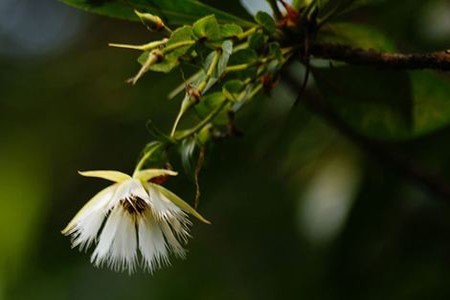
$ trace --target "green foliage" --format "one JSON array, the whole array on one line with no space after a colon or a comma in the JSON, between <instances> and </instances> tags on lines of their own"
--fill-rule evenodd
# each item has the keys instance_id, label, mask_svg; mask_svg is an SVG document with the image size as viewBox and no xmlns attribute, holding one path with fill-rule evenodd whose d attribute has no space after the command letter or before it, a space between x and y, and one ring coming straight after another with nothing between
<instances>
[{"instance_id":1,"label":"green foliage","mask_svg":"<svg viewBox=\"0 0 450 300\"><path fill-rule=\"evenodd\" d=\"M331 15L341 15L343 14L364 6L375 5L382 2L387 0L326 0L321 2L320 14L324 16ZM318 1L316 0L316 2L320 2Z\"/></svg>"},{"instance_id":2,"label":"green foliage","mask_svg":"<svg viewBox=\"0 0 450 300\"><path fill-rule=\"evenodd\" d=\"M243 29L239 25L232 23L228 24L220 25L220 34L222 38L235 38L242 34L243 33Z\"/></svg>"},{"instance_id":3,"label":"green foliage","mask_svg":"<svg viewBox=\"0 0 450 300\"><path fill-rule=\"evenodd\" d=\"M88 11L112 17L135 21L140 20L134 13L135 8L140 11L147 12L160 16L169 24L179 25L190 24L204 16L214 14L220 22L232 22L244 27L249 27L253 25L252 23L244 20L195 0L126 0L128 1L116 0L99 1L89 0L60 0L72 6Z\"/></svg>"},{"instance_id":4,"label":"green foliage","mask_svg":"<svg viewBox=\"0 0 450 300\"><path fill-rule=\"evenodd\" d=\"M380 138L396 138L403 137L412 131L412 101L409 78L406 72L372 70L367 68L347 66L327 69L317 69L313 70L314 77L321 92L335 112L358 131L370 136Z\"/></svg>"},{"instance_id":5,"label":"green foliage","mask_svg":"<svg viewBox=\"0 0 450 300\"><path fill-rule=\"evenodd\" d=\"M331 23L324 26L321 30L318 36L318 42L342 44L352 46L356 48L367 49L372 49L382 51L395 51L396 49L394 43L376 28L364 24L346 23Z\"/></svg>"},{"instance_id":6,"label":"green foliage","mask_svg":"<svg viewBox=\"0 0 450 300\"><path fill-rule=\"evenodd\" d=\"M259 32L257 32L250 36L248 41L249 45L250 48L255 50L257 51L262 49L265 45L266 41L266 37L263 33Z\"/></svg>"},{"instance_id":7,"label":"green foliage","mask_svg":"<svg viewBox=\"0 0 450 300\"><path fill-rule=\"evenodd\" d=\"M185 25L176 29L170 36L166 46L170 46L183 41L188 41L193 40L193 28L190 26ZM177 56L183 55L189 48L190 47L181 47L183 48L178 48L169 53L170 54Z\"/></svg>"},{"instance_id":8,"label":"green foliage","mask_svg":"<svg viewBox=\"0 0 450 300\"><path fill-rule=\"evenodd\" d=\"M327 69L314 69L313 73L317 84L322 94L333 109L338 114L357 131L366 135L380 139L411 139L450 124L450 110L447 105L450 97L450 87L449 80L432 72L412 72L379 70L362 67L347 66Z\"/></svg>"},{"instance_id":9,"label":"green foliage","mask_svg":"<svg viewBox=\"0 0 450 300\"><path fill-rule=\"evenodd\" d=\"M412 93L414 100L414 131L416 135L423 135L444 127L450 125L450 107L449 103L450 95L450 79L448 76L431 71L415 71L410 73L409 71L412 85Z\"/></svg>"},{"instance_id":10,"label":"green foliage","mask_svg":"<svg viewBox=\"0 0 450 300\"><path fill-rule=\"evenodd\" d=\"M179 58L187 52L193 45L189 45L178 47L163 56L161 60L151 65L149 69L153 71L167 73L171 71L175 67L179 64ZM182 26L175 30L171 35L165 47L173 47L180 44L181 42L192 41L193 39L193 31L191 26ZM139 63L144 66L149 56L150 52L146 51L138 59Z\"/></svg>"},{"instance_id":11,"label":"green foliage","mask_svg":"<svg viewBox=\"0 0 450 300\"><path fill-rule=\"evenodd\" d=\"M283 55L280 46L281 45L277 42L273 42L269 44L269 56L275 58L280 61L283 60Z\"/></svg>"},{"instance_id":12,"label":"green foliage","mask_svg":"<svg viewBox=\"0 0 450 300\"><path fill-rule=\"evenodd\" d=\"M220 57L216 68L213 74L213 77L217 79L221 77L224 72L226 67L227 67L233 48L233 43L229 40L225 40L222 44L221 46Z\"/></svg>"},{"instance_id":13,"label":"green foliage","mask_svg":"<svg viewBox=\"0 0 450 300\"><path fill-rule=\"evenodd\" d=\"M217 92L213 93L209 93L203 97L201 102L195 106L195 110L199 117L199 118L203 119L207 117L211 111L213 111L222 105L223 102L227 99L223 92ZM225 111L220 114L214 119L214 125L225 125L228 121L228 117Z\"/></svg>"},{"instance_id":14,"label":"green foliage","mask_svg":"<svg viewBox=\"0 0 450 300\"><path fill-rule=\"evenodd\" d=\"M259 11L255 16L255 21L265 29L269 34L274 33L276 29L276 25L275 22L269 14L265 12Z\"/></svg>"},{"instance_id":15,"label":"green foliage","mask_svg":"<svg viewBox=\"0 0 450 300\"><path fill-rule=\"evenodd\" d=\"M235 102L240 100L239 96L244 89L245 85L243 81L238 79L233 79L228 81L223 85L222 90L223 95L229 100Z\"/></svg>"},{"instance_id":16,"label":"green foliage","mask_svg":"<svg viewBox=\"0 0 450 300\"><path fill-rule=\"evenodd\" d=\"M185 172L190 178L192 180L194 179L195 173L196 161L197 161L195 156L197 147L197 140L195 136L185 139L180 143L178 148L180 153L181 162Z\"/></svg>"},{"instance_id":17,"label":"green foliage","mask_svg":"<svg viewBox=\"0 0 450 300\"><path fill-rule=\"evenodd\" d=\"M156 141L160 141L164 143L170 144L175 142L172 138L167 135L157 127L155 123L150 120L149 120L146 125L149 132ZM145 153L150 152L148 151L153 151L161 146L161 144L155 143L150 143L146 148L144 152Z\"/></svg>"},{"instance_id":18,"label":"green foliage","mask_svg":"<svg viewBox=\"0 0 450 300\"><path fill-rule=\"evenodd\" d=\"M210 15L208 16L203 18L197 21L193 24L193 32L196 38L199 39L205 39L211 41L216 41L220 39L221 37L221 31L218 23L215 16L214 15Z\"/></svg>"},{"instance_id":19,"label":"green foliage","mask_svg":"<svg viewBox=\"0 0 450 300\"><path fill-rule=\"evenodd\" d=\"M255 64L258 60L258 55L255 50L251 49L244 49L237 51L231 56L230 60L230 64L233 65L239 65L246 64L250 66L241 71L236 74L237 77L242 79L255 77L258 69L254 66L251 65Z\"/></svg>"}]
</instances>

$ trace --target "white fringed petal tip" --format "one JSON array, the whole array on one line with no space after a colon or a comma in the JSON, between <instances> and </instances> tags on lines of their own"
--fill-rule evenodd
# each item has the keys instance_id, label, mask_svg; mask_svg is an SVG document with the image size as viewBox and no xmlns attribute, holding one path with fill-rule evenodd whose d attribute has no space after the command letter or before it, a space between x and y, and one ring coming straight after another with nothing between
<instances>
[{"instance_id":1,"label":"white fringed petal tip","mask_svg":"<svg viewBox=\"0 0 450 300\"><path fill-rule=\"evenodd\" d=\"M112 185L102 190L89 201L76 215L61 233L72 236L72 247L78 247L82 250L89 248L92 244L98 243L91 257L91 262L96 266L106 266L116 271L127 271L132 274L140 265L144 270L151 272L169 263L169 256L171 252L180 257L185 257L185 250L183 246L189 238L189 227L191 223L188 217L188 213L193 215L205 223L210 223L184 201L170 191L159 185L147 181L158 176L177 175L172 171L161 169L147 169L136 173L133 177L117 171L97 171L79 172L84 176L101 178L113 181Z\"/></svg>"}]
</instances>

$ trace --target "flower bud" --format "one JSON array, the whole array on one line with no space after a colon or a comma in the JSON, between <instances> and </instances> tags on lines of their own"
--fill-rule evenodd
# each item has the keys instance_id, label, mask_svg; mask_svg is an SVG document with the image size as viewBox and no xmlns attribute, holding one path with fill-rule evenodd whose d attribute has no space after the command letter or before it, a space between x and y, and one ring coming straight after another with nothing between
<instances>
[{"instance_id":1,"label":"flower bud","mask_svg":"<svg viewBox=\"0 0 450 300\"><path fill-rule=\"evenodd\" d=\"M141 13L136 10L135 11L136 15L137 15L145 26L151 31L158 31L162 30L165 26L165 25L161 18L157 16L147 13Z\"/></svg>"}]
</instances>

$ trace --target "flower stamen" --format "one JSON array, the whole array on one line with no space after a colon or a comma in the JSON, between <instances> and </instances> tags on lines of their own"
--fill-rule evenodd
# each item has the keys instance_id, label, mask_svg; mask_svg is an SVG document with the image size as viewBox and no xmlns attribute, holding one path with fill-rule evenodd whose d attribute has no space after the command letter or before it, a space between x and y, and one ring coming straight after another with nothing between
<instances>
[{"instance_id":1,"label":"flower stamen","mask_svg":"<svg viewBox=\"0 0 450 300\"><path fill-rule=\"evenodd\" d=\"M142 214L145 210L149 208L149 207L145 200L144 200L138 196L134 195L130 195L130 196L124 199L120 200L120 203L125 210L131 215L138 215Z\"/></svg>"}]
</instances>

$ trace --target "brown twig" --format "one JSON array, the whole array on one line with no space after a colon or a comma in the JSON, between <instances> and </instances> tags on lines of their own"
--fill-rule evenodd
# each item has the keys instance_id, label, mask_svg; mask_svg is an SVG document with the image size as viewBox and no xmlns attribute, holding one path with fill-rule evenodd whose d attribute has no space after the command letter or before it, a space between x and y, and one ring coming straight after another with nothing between
<instances>
[{"instance_id":1,"label":"brown twig","mask_svg":"<svg viewBox=\"0 0 450 300\"><path fill-rule=\"evenodd\" d=\"M201 147L199 153L199 155L195 170L195 182L196 190L194 208L197 209L199 204L201 193L200 189L199 178L200 172L204 162L205 156L205 148L203 147Z\"/></svg>"},{"instance_id":2,"label":"brown twig","mask_svg":"<svg viewBox=\"0 0 450 300\"><path fill-rule=\"evenodd\" d=\"M318 58L330 59L345 62L349 64L371 66L394 69L406 69L410 70L421 69L432 69L444 71L450 71L450 50L419 54L390 53L380 52L372 49L366 50L345 45L324 43L325 44L315 43L310 46L309 51L312 56Z\"/></svg>"}]
</instances>

